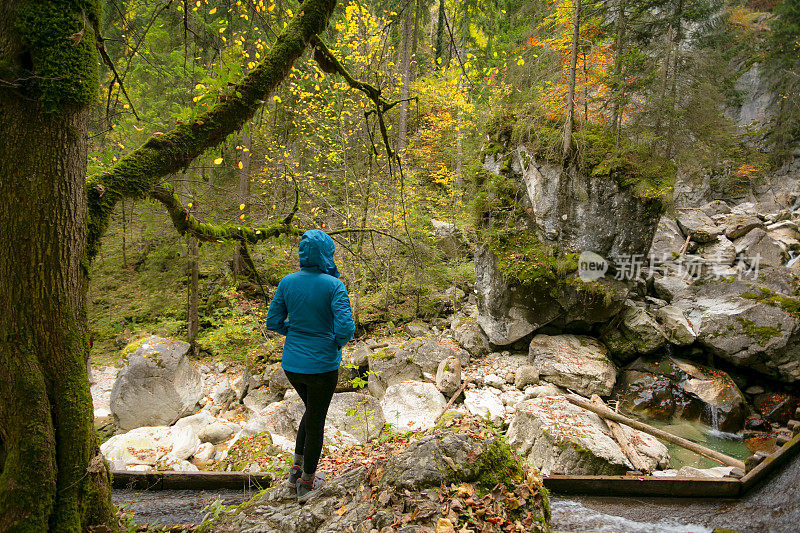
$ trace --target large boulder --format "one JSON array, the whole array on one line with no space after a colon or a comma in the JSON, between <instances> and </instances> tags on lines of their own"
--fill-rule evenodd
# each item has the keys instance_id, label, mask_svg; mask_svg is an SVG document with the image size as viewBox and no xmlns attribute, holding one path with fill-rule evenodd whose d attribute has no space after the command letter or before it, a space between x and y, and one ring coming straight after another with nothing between
<instances>
[{"instance_id":1,"label":"large boulder","mask_svg":"<svg viewBox=\"0 0 800 533\"><path fill-rule=\"evenodd\" d=\"M789 269L782 267L760 270L757 280L751 277L714 279L705 280L688 288L673 305L682 309L697 334L697 341L716 355L737 366L752 369L764 374L789 382L800 381L800 323L798 319L800 300L796 295L799 277Z\"/></svg>"},{"instance_id":2,"label":"large boulder","mask_svg":"<svg viewBox=\"0 0 800 533\"><path fill-rule=\"evenodd\" d=\"M473 357L482 357L490 353L490 348L489 341L486 335L475 319L468 318L463 320L459 320L457 324L454 324L453 331L453 336L457 343Z\"/></svg>"},{"instance_id":3,"label":"large boulder","mask_svg":"<svg viewBox=\"0 0 800 533\"><path fill-rule=\"evenodd\" d=\"M385 420L392 425L393 429L401 432L410 430L419 431L432 428L439 415L447 404L446 399L433 383L425 383L417 381L404 381L388 387L380 403Z\"/></svg>"},{"instance_id":4,"label":"large boulder","mask_svg":"<svg viewBox=\"0 0 800 533\"><path fill-rule=\"evenodd\" d=\"M118 426L122 430L128 430L139 427L169 425L177 418L190 415L199 410L199 402L203 396L201 375L193 368L187 357L191 347L188 343L151 336L142 341L133 353L127 357L126 364L119 373L111 393L110 406Z\"/></svg>"},{"instance_id":5,"label":"large boulder","mask_svg":"<svg viewBox=\"0 0 800 533\"><path fill-rule=\"evenodd\" d=\"M385 391L389 386L406 380L420 381L424 373L435 375L439 365L443 361L451 357L456 357L464 367L469 361L469 354L450 339L445 337L428 336L424 338L414 340L395 352L388 350L383 350L370 355L369 366L368 386L371 393L378 398L382 398Z\"/></svg>"},{"instance_id":6,"label":"large boulder","mask_svg":"<svg viewBox=\"0 0 800 533\"><path fill-rule=\"evenodd\" d=\"M606 348L592 337L565 334L554 336L539 334L532 339L529 349L529 356L533 365L538 370L540 378L562 387L574 390L585 397L595 394L606 396L612 391L616 378L616 368L607 355Z\"/></svg>"},{"instance_id":7,"label":"large boulder","mask_svg":"<svg viewBox=\"0 0 800 533\"><path fill-rule=\"evenodd\" d=\"M645 414L650 418L663 419L682 418L690 420L699 420L715 429L730 432L740 431L743 427L747 407L744 397L732 379L724 372L708 368L682 359L666 357L658 359L640 358L633 362L621 373L615 393L624 411Z\"/></svg>"},{"instance_id":8,"label":"large boulder","mask_svg":"<svg viewBox=\"0 0 800 533\"><path fill-rule=\"evenodd\" d=\"M678 212L676 221L684 236L697 243L706 243L714 241L717 237L723 233L724 229L718 226L712 218L699 209L683 209Z\"/></svg>"},{"instance_id":9,"label":"large boulder","mask_svg":"<svg viewBox=\"0 0 800 533\"><path fill-rule=\"evenodd\" d=\"M460 433L451 429L423 437L404 448L399 447L391 457L376 458L374 465L353 465L327 480L314 498L299 504L294 489L277 485L257 495L245 508L222 514L214 523L214 529L221 532L258 531L264 533L337 533L353 531L451 532L457 530L453 526L477 512L498 523L514 523L519 531L542 533L549 530L549 506L543 495L540 475L526 466L519 467L520 460L497 437L480 438L478 432ZM491 509L476 492L488 491L494 488ZM458 489L441 491L441 487Z\"/></svg>"},{"instance_id":10,"label":"large boulder","mask_svg":"<svg viewBox=\"0 0 800 533\"><path fill-rule=\"evenodd\" d=\"M381 405L373 396L356 392L335 393L329 407L325 423L352 436L360 443L365 443L378 437L383 429L385 420Z\"/></svg>"},{"instance_id":11,"label":"large boulder","mask_svg":"<svg viewBox=\"0 0 800 533\"><path fill-rule=\"evenodd\" d=\"M684 346L692 344L696 338L696 334L691 325L680 308L671 305L667 305L660 308L655 311L655 317L663 327L666 338L671 343L680 346Z\"/></svg>"},{"instance_id":12,"label":"large boulder","mask_svg":"<svg viewBox=\"0 0 800 533\"><path fill-rule=\"evenodd\" d=\"M779 242L774 239L764 230L760 228L756 228L734 242L736 252L743 255L745 262L749 265L760 268L767 267L777 267L783 265L786 261L788 257L784 249Z\"/></svg>"},{"instance_id":13,"label":"large boulder","mask_svg":"<svg viewBox=\"0 0 800 533\"><path fill-rule=\"evenodd\" d=\"M658 322L647 310L640 306L628 301L625 308L619 316L619 320L611 323L603 329L601 339L611 353L623 361L627 361L636 354L649 354L664 346L667 340L663 327Z\"/></svg>"},{"instance_id":14,"label":"large boulder","mask_svg":"<svg viewBox=\"0 0 800 533\"><path fill-rule=\"evenodd\" d=\"M650 255L662 261L667 260L672 260L683 248L686 238L681 231L675 219L669 216L663 216L659 221L650 251Z\"/></svg>"},{"instance_id":15,"label":"large boulder","mask_svg":"<svg viewBox=\"0 0 800 533\"><path fill-rule=\"evenodd\" d=\"M432 218L431 222L436 243L445 255L452 258L459 258L469 254L470 250L470 245L459 228L455 224L433 219Z\"/></svg>"},{"instance_id":16,"label":"large boulder","mask_svg":"<svg viewBox=\"0 0 800 533\"><path fill-rule=\"evenodd\" d=\"M479 323L493 345L509 345L551 322L559 326L589 326L607 321L619 311L628 293L628 285L609 276L583 280L577 275L579 253L590 252L606 259L647 255L662 211L661 198L641 194L639 187L627 185L609 175L587 175L574 166L569 167L537 157L521 145L510 149L502 156L489 154L484 161L484 171L505 177L505 183L515 188L512 204L520 206L516 219L509 221L506 213L500 228L495 228L502 236L487 232L486 246L479 246L475 253L476 289L479 299ZM504 134L499 131L497 145L504 146ZM489 215L487 225L494 224Z\"/></svg>"},{"instance_id":17,"label":"large boulder","mask_svg":"<svg viewBox=\"0 0 800 533\"><path fill-rule=\"evenodd\" d=\"M607 425L599 416L574 405L562 397L547 396L517 403L517 413L508 430L508 440L513 449L541 471L545 476L554 473L577 475L620 475L634 468L615 440L610 435ZM641 432L635 432L636 437L629 442L646 442L646 446L637 447L637 451L644 455L651 471L668 465L668 450L654 438Z\"/></svg>"},{"instance_id":18,"label":"large boulder","mask_svg":"<svg viewBox=\"0 0 800 533\"><path fill-rule=\"evenodd\" d=\"M558 282L545 276L534 284L522 287L509 280L500 268L497 256L486 245L478 245L475 257L476 283L479 305L478 323L492 344L503 346L511 344L550 323L588 325L607 322L620 311L629 293L627 284L609 277L604 277L589 283L582 283L576 273Z\"/></svg>"},{"instance_id":19,"label":"large boulder","mask_svg":"<svg viewBox=\"0 0 800 533\"><path fill-rule=\"evenodd\" d=\"M301 399L297 398L271 404L257 415L251 418L245 426L243 430L244 435L249 436L254 436L266 431L274 435L278 435L292 440L296 439L298 428L303 415L305 411L305 407Z\"/></svg>"}]
</instances>

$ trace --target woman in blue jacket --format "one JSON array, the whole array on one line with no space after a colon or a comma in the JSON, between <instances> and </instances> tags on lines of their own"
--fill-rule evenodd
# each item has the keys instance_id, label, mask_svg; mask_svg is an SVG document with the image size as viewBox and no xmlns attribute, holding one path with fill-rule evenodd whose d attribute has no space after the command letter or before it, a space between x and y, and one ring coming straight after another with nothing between
<instances>
[{"instance_id":1,"label":"woman in blue jacket","mask_svg":"<svg viewBox=\"0 0 800 533\"><path fill-rule=\"evenodd\" d=\"M306 409L299 426L293 463L288 481L295 486L300 500L305 501L311 491L322 485L325 477L321 474L315 475L322 448L325 418L338 380L338 371L342 356L342 347L352 339L355 328L348 294L333 260L335 245L331 237L321 230L310 230L304 233L299 244L300 271L285 276L280 282L269 307L266 323L268 329L286 336L283 350L282 367L291 384L297 391Z\"/></svg>"}]
</instances>

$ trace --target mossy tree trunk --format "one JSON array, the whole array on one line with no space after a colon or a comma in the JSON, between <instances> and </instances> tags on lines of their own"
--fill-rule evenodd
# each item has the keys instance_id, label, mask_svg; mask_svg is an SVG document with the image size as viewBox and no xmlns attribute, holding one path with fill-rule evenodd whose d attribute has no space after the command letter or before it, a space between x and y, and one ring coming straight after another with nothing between
<instances>
[{"instance_id":1,"label":"mossy tree trunk","mask_svg":"<svg viewBox=\"0 0 800 533\"><path fill-rule=\"evenodd\" d=\"M110 522L113 517L108 470L100 454L93 428L93 411L87 372L88 344L86 306L87 271L85 261L87 200L85 191L88 105L96 100L98 71L93 27L100 16L94 5L84 1L37 2L0 0L0 106L0 225L4 234L0 242L0 430L4 459L0 476L0 531L81 531L86 525Z\"/></svg>"},{"instance_id":2,"label":"mossy tree trunk","mask_svg":"<svg viewBox=\"0 0 800 533\"><path fill-rule=\"evenodd\" d=\"M151 140L127 156L108 174L86 180L88 109L98 98L99 63L95 33L100 15L100 0L0 0L0 227L4 233L0 245L0 399L0 531L84 531L92 524L110 524L113 518L108 467L101 457L93 426L93 411L86 366L89 350L86 308L87 268L97 251L111 211L121 198L152 196L164 203L177 228L205 240L242 237L254 242L290 229L277 227L260 232L240 227L217 228L197 221L182 207L170 189L158 186L160 179L185 167L191 160L241 127L287 74L312 36L324 30L336 0L307 0L259 66L197 122Z\"/></svg>"}]
</instances>

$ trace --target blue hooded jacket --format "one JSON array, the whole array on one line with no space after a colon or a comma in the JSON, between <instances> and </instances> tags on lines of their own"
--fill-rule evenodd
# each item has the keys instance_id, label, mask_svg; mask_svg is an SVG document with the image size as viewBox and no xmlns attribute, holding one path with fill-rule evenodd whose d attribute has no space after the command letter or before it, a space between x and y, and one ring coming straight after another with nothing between
<instances>
[{"instance_id":1,"label":"blue hooded jacket","mask_svg":"<svg viewBox=\"0 0 800 533\"><path fill-rule=\"evenodd\" d=\"M355 329L348 293L343 283L338 279L339 273L333 259L335 245L331 237L321 230L309 230L303 234L299 246L300 271L285 276L280 282L270 305L266 320L266 328L286 336L282 360L282 369L292 372L306 374L330 372L339 368L342 356L342 347L352 339Z\"/></svg>"}]
</instances>

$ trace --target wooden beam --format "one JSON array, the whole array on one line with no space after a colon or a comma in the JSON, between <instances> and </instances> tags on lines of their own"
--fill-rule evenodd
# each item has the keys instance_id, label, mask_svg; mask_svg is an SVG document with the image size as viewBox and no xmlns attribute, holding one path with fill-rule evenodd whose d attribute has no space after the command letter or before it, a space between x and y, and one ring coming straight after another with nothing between
<instances>
[{"instance_id":1,"label":"wooden beam","mask_svg":"<svg viewBox=\"0 0 800 533\"><path fill-rule=\"evenodd\" d=\"M544 477L543 483L546 488L558 494L578 494L600 496L633 496L711 498L737 498L741 491L742 483L739 479L725 478L714 479L678 477L630 476L595 476L551 475Z\"/></svg>"},{"instance_id":2,"label":"wooden beam","mask_svg":"<svg viewBox=\"0 0 800 533\"><path fill-rule=\"evenodd\" d=\"M616 413L607 408L601 407L590 402L581 397L574 395L563 396L567 401L592 412L606 420L612 420L652 435L660 439L682 447L708 458L729 466L733 466L745 470L745 465L742 461L710 449L686 439L673 435L667 432Z\"/></svg>"},{"instance_id":3,"label":"wooden beam","mask_svg":"<svg viewBox=\"0 0 800 533\"><path fill-rule=\"evenodd\" d=\"M743 484L743 494L759 482L767 478L774 471L800 452L800 434L796 434L790 442L782 446L775 452L766 458L757 466L745 475L741 480Z\"/></svg>"},{"instance_id":4,"label":"wooden beam","mask_svg":"<svg viewBox=\"0 0 800 533\"><path fill-rule=\"evenodd\" d=\"M636 448L629 443L627 438L621 425L611 420L606 419L604 420L610 431L612 436L631 463L634 469L646 474L650 470L648 465ZM608 409L607 405L604 402L597 394L592 395L591 401L597 405L602 407Z\"/></svg>"},{"instance_id":5,"label":"wooden beam","mask_svg":"<svg viewBox=\"0 0 800 533\"><path fill-rule=\"evenodd\" d=\"M222 472L210 472L206 471L194 472L147 472L113 471L113 487L119 489L167 490L172 489L191 489L195 490L218 489L256 489L268 487L273 480L273 475L268 473Z\"/></svg>"}]
</instances>

